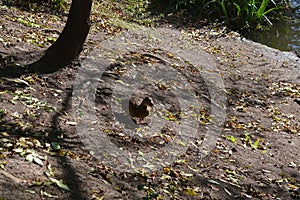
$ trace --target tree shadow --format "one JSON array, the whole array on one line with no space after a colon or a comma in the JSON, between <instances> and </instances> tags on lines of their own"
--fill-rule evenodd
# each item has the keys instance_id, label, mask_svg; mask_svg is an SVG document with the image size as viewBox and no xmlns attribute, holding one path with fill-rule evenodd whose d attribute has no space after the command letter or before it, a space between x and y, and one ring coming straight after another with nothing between
<instances>
[{"instance_id":1,"label":"tree shadow","mask_svg":"<svg viewBox=\"0 0 300 200\"><path fill-rule=\"evenodd\" d=\"M0 78L18 78L22 76L22 75L35 74L43 75L47 74L51 74L56 72L62 69L75 66L80 65L79 60L79 58L74 59L73 61L68 64L61 66L63 65L56 65L49 67L42 67L40 66L44 66L43 61L48 57L44 55L47 53L47 49L46 51L30 52L19 52L12 54L11 55L6 53L0 52ZM29 60L30 64L25 64L23 63L28 62Z\"/></svg>"},{"instance_id":2,"label":"tree shadow","mask_svg":"<svg viewBox=\"0 0 300 200\"><path fill-rule=\"evenodd\" d=\"M51 142L57 142L65 149L69 151L76 148L80 148L83 144L76 138L67 137L59 138L62 134L66 135L66 132L60 128L60 123L59 125L60 118L64 112L66 112L71 108L71 104L72 90L67 90L64 99L62 103L62 109L54 113L51 117L51 123L50 127L45 129L40 127L38 128L34 126L29 128L25 128L19 123L13 119L6 117L6 113L0 110L0 132L5 133L9 133L9 135L6 139L10 140L13 144L17 142L19 138L23 137L35 139L39 141L43 144L47 143L51 145ZM62 171L62 175L61 179L65 181L67 185L70 189L69 196L70 199L88 199L84 193L83 194L82 183L78 174L79 173L74 167L67 156L56 153L52 158L56 159L57 163L61 163L60 167ZM9 91L13 91L19 88L23 88L27 86L21 85L11 85L7 84L2 87L1 90L4 89ZM13 152L14 145L6 150L10 152ZM24 120L29 123L35 123L26 119ZM1 139L0 146L3 146L4 144ZM3 134L0 138L4 138ZM52 150L55 152L55 149Z\"/></svg>"},{"instance_id":3,"label":"tree shadow","mask_svg":"<svg viewBox=\"0 0 300 200\"><path fill-rule=\"evenodd\" d=\"M37 58L37 60L39 59L43 56L44 52L45 51L31 51L27 52L19 51L14 53L8 52L0 52L0 78L19 78L20 76L25 75L31 73L35 73L35 71L32 66L32 64L27 64L25 63L30 62L34 63Z\"/></svg>"},{"instance_id":4,"label":"tree shadow","mask_svg":"<svg viewBox=\"0 0 300 200\"><path fill-rule=\"evenodd\" d=\"M249 184L249 183L238 185L232 182L228 182L224 180L212 179L208 179L202 175L198 174L197 174L189 181L191 182L198 183L198 184L202 189L202 191L210 191L214 190L218 195L220 197L225 200L238 199L261 198L260 196L262 196L272 194L276 194L281 197L287 197L282 199L286 199L289 195L284 189L279 187L280 186L275 187L271 187L266 185L265 186L261 186L253 184Z\"/></svg>"}]
</instances>

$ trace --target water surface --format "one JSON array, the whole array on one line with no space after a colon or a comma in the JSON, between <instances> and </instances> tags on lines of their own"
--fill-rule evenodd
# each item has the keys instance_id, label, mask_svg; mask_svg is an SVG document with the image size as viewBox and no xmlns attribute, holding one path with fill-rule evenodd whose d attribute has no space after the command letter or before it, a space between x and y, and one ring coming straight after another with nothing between
<instances>
[{"instance_id":1,"label":"water surface","mask_svg":"<svg viewBox=\"0 0 300 200\"><path fill-rule=\"evenodd\" d=\"M258 31L254 31L250 33L249 33L248 37L252 40L266 45L283 51L299 51L300 49L300 9L299 4L300 6L300 0L291 0L290 2L293 7L299 7L291 13L291 19L282 20L280 21L274 22L272 27L270 27L270 30L262 32Z\"/></svg>"}]
</instances>

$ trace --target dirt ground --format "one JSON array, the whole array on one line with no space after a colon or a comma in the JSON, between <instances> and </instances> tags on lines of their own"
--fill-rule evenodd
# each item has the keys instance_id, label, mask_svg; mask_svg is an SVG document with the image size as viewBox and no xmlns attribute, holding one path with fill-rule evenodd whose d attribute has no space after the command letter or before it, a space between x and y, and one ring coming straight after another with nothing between
<instances>
[{"instance_id":1,"label":"dirt ground","mask_svg":"<svg viewBox=\"0 0 300 200\"><path fill-rule=\"evenodd\" d=\"M300 199L300 114L299 110L300 88L300 59L292 53L283 52L246 40L237 33L229 32L224 27L175 28L171 25L153 28L148 28L126 23L121 28L111 27L105 31L101 30L103 20L93 24L79 63L50 74L27 74L18 78L0 77L0 199L172 199ZM4 69L12 65L29 63L36 60L63 28L66 19L43 13L35 14L10 7L1 6L0 33L0 68ZM128 100L130 96L141 97L150 96L154 102L153 112L145 120L148 124L136 125L128 115ZM33 22L34 16L45 20Z\"/></svg>"}]
</instances>

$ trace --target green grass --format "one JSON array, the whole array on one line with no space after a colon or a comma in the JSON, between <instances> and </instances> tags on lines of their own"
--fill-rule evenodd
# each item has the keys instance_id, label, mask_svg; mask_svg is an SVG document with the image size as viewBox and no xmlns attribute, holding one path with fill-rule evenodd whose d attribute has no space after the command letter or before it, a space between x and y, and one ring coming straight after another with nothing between
<instances>
[{"instance_id":1,"label":"green grass","mask_svg":"<svg viewBox=\"0 0 300 200\"><path fill-rule=\"evenodd\" d=\"M261 25L272 25L272 19L278 16L278 15L287 4L287 0L153 0L152 2L156 5L163 7L167 7L169 12L184 11L185 13L192 14L194 18L204 19L208 19L210 21L215 21L224 22L230 27L236 30L247 29L255 27L261 27Z\"/></svg>"}]
</instances>

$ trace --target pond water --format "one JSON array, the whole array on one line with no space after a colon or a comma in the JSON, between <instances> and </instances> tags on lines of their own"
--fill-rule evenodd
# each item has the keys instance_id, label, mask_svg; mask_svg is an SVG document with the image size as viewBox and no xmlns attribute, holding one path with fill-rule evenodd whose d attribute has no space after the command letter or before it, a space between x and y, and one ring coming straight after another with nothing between
<instances>
[{"instance_id":1,"label":"pond water","mask_svg":"<svg viewBox=\"0 0 300 200\"><path fill-rule=\"evenodd\" d=\"M272 27L267 31L262 32L260 31L254 31L250 33L249 33L247 37L252 40L283 51L299 51L300 49L300 0L292 0L290 1L291 5L296 9L289 15L291 15L291 19L282 20L280 21L274 22Z\"/></svg>"}]
</instances>

